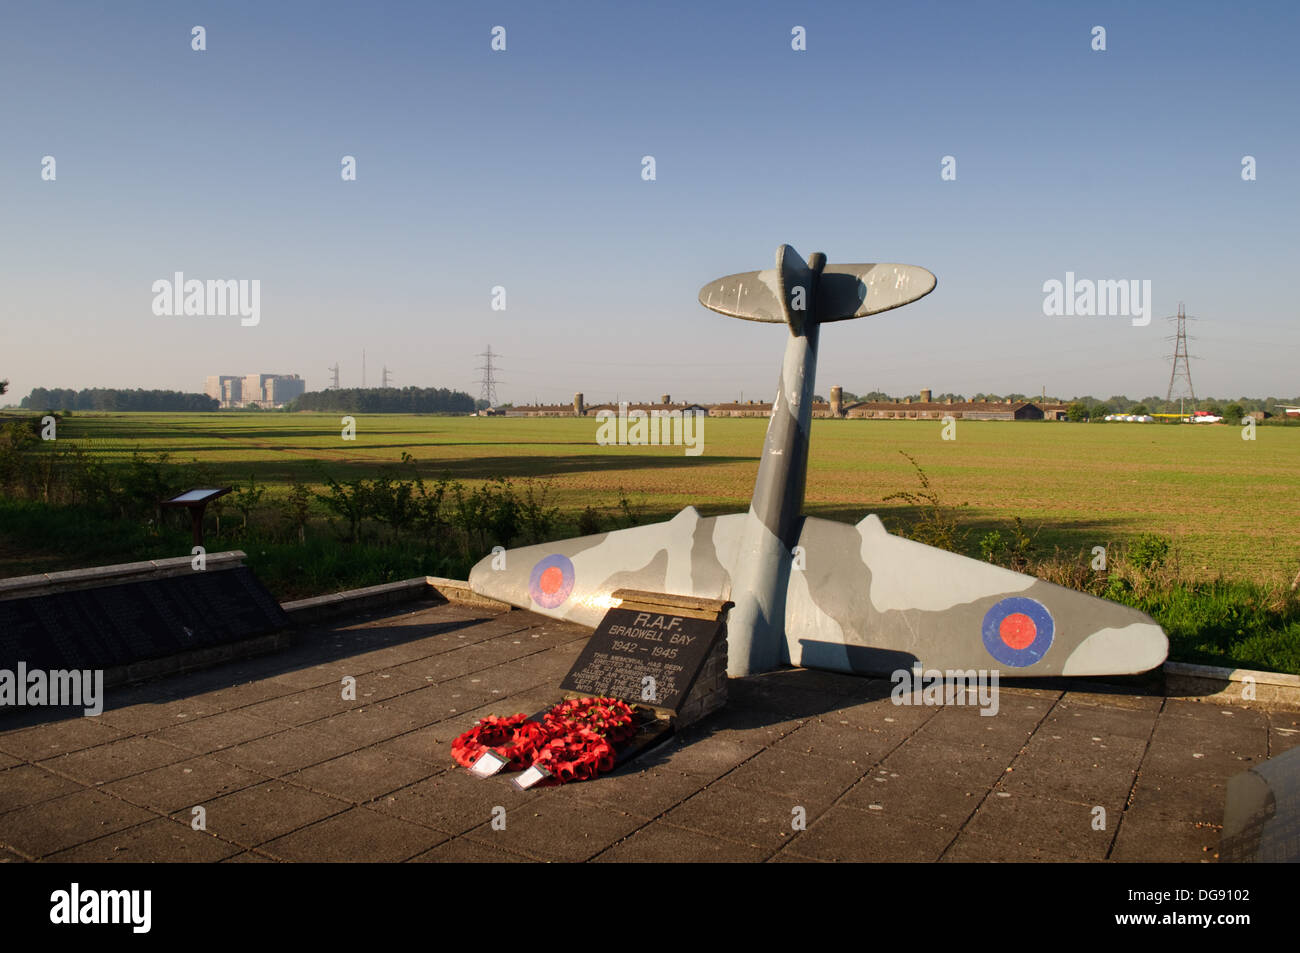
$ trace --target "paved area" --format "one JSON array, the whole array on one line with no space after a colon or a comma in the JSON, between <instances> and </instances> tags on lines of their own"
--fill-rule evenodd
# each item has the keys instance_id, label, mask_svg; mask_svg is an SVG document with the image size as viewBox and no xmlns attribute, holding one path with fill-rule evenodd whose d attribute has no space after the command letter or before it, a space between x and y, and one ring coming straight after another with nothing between
<instances>
[{"instance_id":1,"label":"paved area","mask_svg":"<svg viewBox=\"0 0 1300 953\"><path fill-rule=\"evenodd\" d=\"M620 771L591 782L519 793L502 779L476 780L449 760L449 742L483 714L539 711L559 698L556 687L588 636L586 630L519 611L496 613L462 605L422 603L312 631L291 651L113 692L101 716L50 720L49 712L18 712L0 718L0 857L12 861L756 861L1204 861L1216 858L1227 778L1300 742L1300 715L1127 694L1002 687L998 715L982 717L974 706L896 706L888 682L796 669L731 681L728 707ZM356 701L342 699L343 677L357 678ZM491 824L496 807L505 808L503 831ZM207 830L193 829L199 807Z\"/></svg>"}]
</instances>

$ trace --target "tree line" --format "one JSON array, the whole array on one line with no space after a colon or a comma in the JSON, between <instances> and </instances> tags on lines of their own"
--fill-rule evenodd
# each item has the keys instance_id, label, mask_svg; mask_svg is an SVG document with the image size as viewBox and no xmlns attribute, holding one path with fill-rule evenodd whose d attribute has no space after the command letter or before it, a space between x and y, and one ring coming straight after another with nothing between
<instances>
[{"instance_id":1,"label":"tree line","mask_svg":"<svg viewBox=\"0 0 1300 953\"><path fill-rule=\"evenodd\" d=\"M474 399L468 394L443 388L422 388L409 386L402 388L359 388L337 389L305 393L290 403L288 410L295 411L349 412L360 413L414 413L469 414L476 409Z\"/></svg>"},{"instance_id":2,"label":"tree line","mask_svg":"<svg viewBox=\"0 0 1300 953\"><path fill-rule=\"evenodd\" d=\"M218 401L204 394L179 392L171 390L156 390L105 388L89 388L78 391L70 388L48 388L38 387L20 401L20 407L24 409L41 410L103 411L181 411L185 412L214 411L220 406Z\"/></svg>"}]
</instances>

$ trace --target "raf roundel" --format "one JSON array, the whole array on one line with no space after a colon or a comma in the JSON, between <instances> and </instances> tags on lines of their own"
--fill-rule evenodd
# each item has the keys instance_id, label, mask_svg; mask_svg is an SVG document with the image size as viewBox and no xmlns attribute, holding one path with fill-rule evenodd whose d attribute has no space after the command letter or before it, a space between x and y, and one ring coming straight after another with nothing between
<instances>
[{"instance_id":1,"label":"raf roundel","mask_svg":"<svg viewBox=\"0 0 1300 953\"><path fill-rule=\"evenodd\" d=\"M575 577L573 563L563 554L551 554L537 562L531 572L529 583L529 594L533 601L544 608L551 609L558 607L570 596L574 585Z\"/></svg>"},{"instance_id":2,"label":"raf roundel","mask_svg":"<svg viewBox=\"0 0 1300 953\"><path fill-rule=\"evenodd\" d=\"M988 652L998 661L1011 667L1022 668L1030 666L1041 660L1051 646L1054 636L1054 620L1044 605L1035 600L1023 597L1009 597L1001 600L988 610L982 624L983 642Z\"/></svg>"}]
</instances>

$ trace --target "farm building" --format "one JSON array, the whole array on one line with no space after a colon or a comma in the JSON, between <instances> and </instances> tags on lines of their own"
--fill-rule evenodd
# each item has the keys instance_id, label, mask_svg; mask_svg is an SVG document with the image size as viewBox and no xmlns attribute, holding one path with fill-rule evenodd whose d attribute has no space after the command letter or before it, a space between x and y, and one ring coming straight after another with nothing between
<instances>
[{"instance_id":1,"label":"farm building","mask_svg":"<svg viewBox=\"0 0 1300 953\"><path fill-rule=\"evenodd\" d=\"M773 405L769 402L748 401L733 403L715 404L708 407L708 416L719 417L769 417Z\"/></svg>"},{"instance_id":2,"label":"farm building","mask_svg":"<svg viewBox=\"0 0 1300 953\"><path fill-rule=\"evenodd\" d=\"M894 419L940 419L946 416L968 420L1042 420L1044 412L1034 404L1027 402L957 402L949 403L912 401L905 399L901 401L885 402L863 402L851 405L844 410L847 418Z\"/></svg>"}]
</instances>

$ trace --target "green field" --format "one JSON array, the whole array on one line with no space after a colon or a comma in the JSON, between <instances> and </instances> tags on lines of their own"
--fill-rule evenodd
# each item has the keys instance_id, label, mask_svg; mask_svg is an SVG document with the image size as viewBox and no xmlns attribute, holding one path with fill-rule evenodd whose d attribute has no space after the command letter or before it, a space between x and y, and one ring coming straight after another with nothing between
<instances>
[{"instance_id":1,"label":"green field","mask_svg":"<svg viewBox=\"0 0 1300 953\"><path fill-rule=\"evenodd\" d=\"M893 529L912 518L910 508L883 498L919 486L915 471L899 450L915 457L944 503L955 507L972 554L980 535L1019 516L1033 532L1040 556L1058 548L1070 554L1152 533L1172 538L1182 573L1198 578L1225 577L1273 585L1288 584L1300 566L1300 427L1260 426L1253 441L1242 440L1240 427L1039 422L958 422L955 441L942 441L938 422L815 420L805 509L809 514L853 522L874 511ZM547 479L567 521L588 505L613 518L624 494L640 509L641 520L660 519L691 503L707 514L741 510L748 504L766 423L764 419L707 418L701 456L685 456L682 447L598 446L594 419L464 418L393 415L357 416L355 441L342 440L339 414L222 413L207 414L77 414L59 422L58 438L83 447L106 461L128 459L132 451L170 454L174 462L200 461L223 479L270 484L272 497L297 479L319 489L323 471L339 481L375 475L410 452L426 480L444 475L467 482L499 477Z\"/></svg>"}]
</instances>

